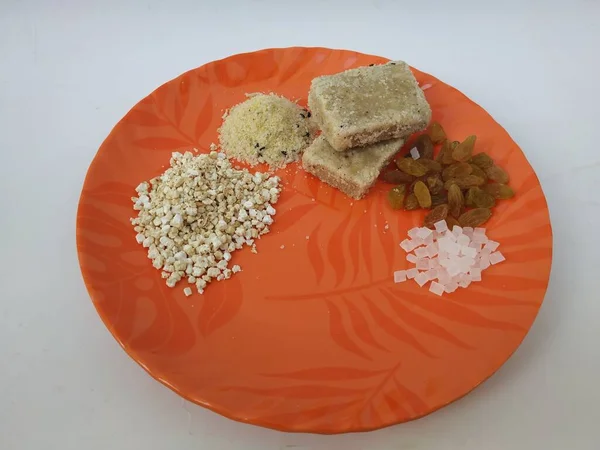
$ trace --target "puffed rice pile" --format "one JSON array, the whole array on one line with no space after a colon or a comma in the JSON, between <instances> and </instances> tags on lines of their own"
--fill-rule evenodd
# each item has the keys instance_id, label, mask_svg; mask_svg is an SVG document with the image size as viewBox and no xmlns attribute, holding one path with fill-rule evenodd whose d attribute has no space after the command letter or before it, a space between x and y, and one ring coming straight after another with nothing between
<instances>
[{"instance_id":1,"label":"puffed rice pile","mask_svg":"<svg viewBox=\"0 0 600 450\"><path fill-rule=\"evenodd\" d=\"M142 182L136 189L138 196L132 198L134 210L138 211L137 217L131 219L136 235L136 241L148 250L148 256L155 268L161 270L167 286L173 287L184 277L201 293L212 280L222 281L229 278L241 269L238 265L228 266L234 251L248 244L256 253L255 240L268 232L276 211L273 206L278 200L281 190L278 177L262 173L252 174L245 169L239 170L234 168L224 154L212 152L195 156L191 153L173 153L169 168L161 175L147 182ZM187 297L193 293L188 286L184 291Z\"/></svg>"}]
</instances>

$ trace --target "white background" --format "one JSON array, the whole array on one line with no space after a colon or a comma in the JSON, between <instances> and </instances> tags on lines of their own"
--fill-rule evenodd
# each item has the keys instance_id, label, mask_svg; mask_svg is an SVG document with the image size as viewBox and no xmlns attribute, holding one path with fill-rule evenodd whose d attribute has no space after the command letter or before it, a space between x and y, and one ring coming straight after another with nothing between
<instances>
[{"instance_id":1,"label":"white background","mask_svg":"<svg viewBox=\"0 0 600 450\"><path fill-rule=\"evenodd\" d=\"M444 450L597 449L600 445L600 232L600 133L598 123L600 96L600 4L597 0L461 2L453 1L317 0L207 1L0 1L0 449L28 449L177 449L222 450L245 449ZM75 248L75 212L85 172L103 138L131 106L162 83L193 67L230 54L268 47L293 45L322 46L351 49L405 60L453 85L485 107L514 136L538 173L549 203L554 233L554 262L548 295L533 328L520 349L495 376L466 398L424 419L372 433L331 436L286 434L237 423L188 403L146 375L119 347L98 319L80 277Z\"/></svg>"}]
</instances>

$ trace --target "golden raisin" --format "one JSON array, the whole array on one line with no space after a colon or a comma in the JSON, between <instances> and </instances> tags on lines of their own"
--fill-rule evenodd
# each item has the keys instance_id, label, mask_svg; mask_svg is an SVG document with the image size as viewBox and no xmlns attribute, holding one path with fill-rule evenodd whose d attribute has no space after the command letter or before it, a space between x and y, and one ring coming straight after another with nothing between
<instances>
[{"instance_id":1,"label":"golden raisin","mask_svg":"<svg viewBox=\"0 0 600 450\"><path fill-rule=\"evenodd\" d=\"M404 202L404 209L410 211L410 210L414 210L419 208L419 204L417 198L414 193L410 193L406 198Z\"/></svg>"},{"instance_id":2,"label":"golden raisin","mask_svg":"<svg viewBox=\"0 0 600 450\"><path fill-rule=\"evenodd\" d=\"M491 217L492 213L490 209L486 208L477 208L466 212L461 215L458 219L460 226L465 227L476 227L480 226L486 222Z\"/></svg>"},{"instance_id":3,"label":"golden raisin","mask_svg":"<svg viewBox=\"0 0 600 450\"><path fill-rule=\"evenodd\" d=\"M471 159L471 163L472 163L478 166L483 169L485 169L494 165L494 161L493 160L490 156L483 152L481 153L475 154Z\"/></svg>"},{"instance_id":4,"label":"golden raisin","mask_svg":"<svg viewBox=\"0 0 600 450\"><path fill-rule=\"evenodd\" d=\"M457 184L460 189L466 189L475 186L480 186L484 184L485 180L481 178L474 175L468 175L463 177L457 178L452 178L447 180L444 185L447 191L452 184Z\"/></svg>"},{"instance_id":5,"label":"golden raisin","mask_svg":"<svg viewBox=\"0 0 600 450\"><path fill-rule=\"evenodd\" d=\"M483 190L497 199L507 199L511 198L515 195L513 189L509 186L499 183L490 183L492 184L487 184L482 187Z\"/></svg>"},{"instance_id":6,"label":"golden raisin","mask_svg":"<svg viewBox=\"0 0 600 450\"><path fill-rule=\"evenodd\" d=\"M470 165L472 169L472 174L480 177L487 181L488 179L488 177L484 170L482 169L478 166L472 163Z\"/></svg>"},{"instance_id":7,"label":"golden raisin","mask_svg":"<svg viewBox=\"0 0 600 450\"><path fill-rule=\"evenodd\" d=\"M441 125L437 122L433 122L430 127L429 131L429 135L434 144L438 144L443 143L446 139L446 134L444 130Z\"/></svg>"},{"instance_id":8,"label":"golden raisin","mask_svg":"<svg viewBox=\"0 0 600 450\"><path fill-rule=\"evenodd\" d=\"M431 194L430 194L429 190L425 184L421 181L417 181L414 187L414 193L417 198L420 208L430 208L432 204Z\"/></svg>"},{"instance_id":9,"label":"golden raisin","mask_svg":"<svg viewBox=\"0 0 600 450\"><path fill-rule=\"evenodd\" d=\"M452 152L452 156L454 160L463 162L467 161L471 158L476 139L476 136L472 135L467 137L464 141L456 146Z\"/></svg>"},{"instance_id":10,"label":"golden raisin","mask_svg":"<svg viewBox=\"0 0 600 450\"><path fill-rule=\"evenodd\" d=\"M404 202L406 190L406 186L402 184L391 189L388 194L388 200L392 209L402 209L404 205Z\"/></svg>"},{"instance_id":11,"label":"golden raisin","mask_svg":"<svg viewBox=\"0 0 600 450\"><path fill-rule=\"evenodd\" d=\"M509 177L507 173L503 169L499 167L494 165L486 168L485 171L488 176L490 180L495 181L499 183L505 184L509 182Z\"/></svg>"},{"instance_id":12,"label":"golden raisin","mask_svg":"<svg viewBox=\"0 0 600 450\"><path fill-rule=\"evenodd\" d=\"M432 207L435 207L440 205L441 204L446 204L448 201L447 191L443 190L439 192L439 193L431 195L432 201Z\"/></svg>"},{"instance_id":13,"label":"golden raisin","mask_svg":"<svg viewBox=\"0 0 600 450\"><path fill-rule=\"evenodd\" d=\"M426 177L425 182L431 194L436 194L440 192L444 189L444 185L439 174L434 174L436 175L431 175Z\"/></svg>"},{"instance_id":14,"label":"golden raisin","mask_svg":"<svg viewBox=\"0 0 600 450\"><path fill-rule=\"evenodd\" d=\"M417 149L419 153L420 159L432 159L434 151L434 146L430 136L426 134L421 134L423 135L418 136L415 141L414 145Z\"/></svg>"},{"instance_id":15,"label":"golden raisin","mask_svg":"<svg viewBox=\"0 0 600 450\"><path fill-rule=\"evenodd\" d=\"M400 158L396 160L396 164L401 171L410 175L417 177L424 176L427 172L427 168L421 164L417 161L411 158Z\"/></svg>"},{"instance_id":16,"label":"golden raisin","mask_svg":"<svg viewBox=\"0 0 600 450\"><path fill-rule=\"evenodd\" d=\"M473 170L470 164L462 162L457 162L445 168L442 173L442 179L446 180L454 178L464 177L471 174Z\"/></svg>"},{"instance_id":17,"label":"golden raisin","mask_svg":"<svg viewBox=\"0 0 600 450\"><path fill-rule=\"evenodd\" d=\"M434 224L439 221L445 220L448 215L448 205L442 204L433 208L426 216L424 220L424 226L431 228L434 228Z\"/></svg>"},{"instance_id":18,"label":"golden raisin","mask_svg":"<svg viewBox=\"0 0 600 450\"><path fill-rule=\"evenodd\" d=\"M452 145L454 144L447 140L443 142L441 150L436 159L436 161L443 165L449 165L455 162L452 156Z\"/></svg>"},{"instance_id":19,"label":"golden raisin","mask_svg":"<svg viewBox=\"0 0 600 450\"><path fill-rule=\"evenodd\" d=\"M495 201L494 197L478 187L470 187L467 193L466 200L467 206L478 208L491 208L495 205Z\"/></svg>"},{"instance_id":20,"label":"golden raisin","mask_svg":"<svg viewBox=\"0 0 600 450\"><path fill-rule=\"evenodd\" d=\"M440 163L431 159L425 159L419 158L418 162L422 165L426 167L428 173L439 173L442 171L442 167Z\"/></svg>"},{"instance_id":21,"label":"golden raisin","mask_svg":"<svg viewBox=\"0 0 600 450\"><path fill-rule=\"evenodd\" d=\"M448 190L448 199L449 213L453 216L457 218L460 216L465 203L465 200L461 189L456 184L452 184Z\"/></svg>"},{"instance_id":22,"label":"golden raisin","mask_svg":"<svg viewBox=\"0 0 600 450\"><path fill-rule=\"evenodd\" d=\"M413 182L415 177L411 175L405 173L399 170L389 170L391 171L384 172L381 177L382 181L392 184L408 184Z\"/></svg>"},{"instance_id":23,"label":"golden raisin","mask_svg":"<svg viewBox=\"0 0 600 450\"><path fill-rule=\"evenodd\" d=\"M449 230L454 230L452 229L456 226L460 226L460 225L457 219L451 216L448 216L446 219L447 226Z\"/></svg>"}]
</instances>

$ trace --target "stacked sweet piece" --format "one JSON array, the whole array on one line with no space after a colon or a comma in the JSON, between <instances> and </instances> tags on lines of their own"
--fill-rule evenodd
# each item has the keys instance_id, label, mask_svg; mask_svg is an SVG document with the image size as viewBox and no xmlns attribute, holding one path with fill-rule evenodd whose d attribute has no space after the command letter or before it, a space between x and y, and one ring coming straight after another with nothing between
<instances>
[{"instance_id":1,"label":"stacked sweet piece","mask_svg":"<svg viewBox=\"0 0 600 450\"><path fill-rule=\"evenodd\" d=\"M405 138L426 128L431 118L431 108L408 65L401 61L393 61L386 64L352 69L338 74L318 77L312 81L308 101L308 105L317 124L321 130L321 135L305 150L302 160L304 169L355 199L363 198L374 183L382 170L403 145Z\"/></svg>"}]
</instances>

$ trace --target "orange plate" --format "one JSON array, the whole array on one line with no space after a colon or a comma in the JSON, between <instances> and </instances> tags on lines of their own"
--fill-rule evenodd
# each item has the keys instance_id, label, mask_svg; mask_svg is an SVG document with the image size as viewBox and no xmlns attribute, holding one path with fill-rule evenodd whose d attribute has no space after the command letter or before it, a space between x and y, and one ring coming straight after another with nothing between
<instances>
[{"instance_id":1,"label":"orange plate","mask_svg":"<svg viewBox=\"0 0 600 450\"><path fill-rule=\"evenodd\" d=\"M391 211L386 202L387 185L379 183L364 200L354 201L305 173L295 164L278 173L285 183L272 232L258 242L258 254L251 253L249 247L235 253L232 261L244 270L228 281L212 283L204 295L183 296L183 283L169 290L136 241L129 220L134 214L131 201L136 184L160 174L168 164L171 152L195 147L204 153L216 138L223 111L244 100L244 93L272 91L305 104L310 82L316 76L388 60L350 51L315 48L285 48L237 55L192 70L165 84L134 106L112 131L98 151L85 180L77 217L77 247L84 280L101 318L125 351L155 378L189 400L234 419L280 430L327 433L370 430L424 416L463 396L495 372L517 348L530 327L542 303L548 282L552 255L552 235L547 206L539 181L521 150L502 127L481 108L458 91L427 74L413 70L421 85L432 84L425 92L433 110L433 120L440 121L452 139L461 140L472 133L478 136L476 151L486 151L508 171L517 194L514 200L500 202L488 227L490 237L501 242L507 261L486 271L482 282L440 298L411 282L393 284L392 273L408 266L399 244L408 229L422 222L423 213Z\"/></svg>"}]
</instances>

